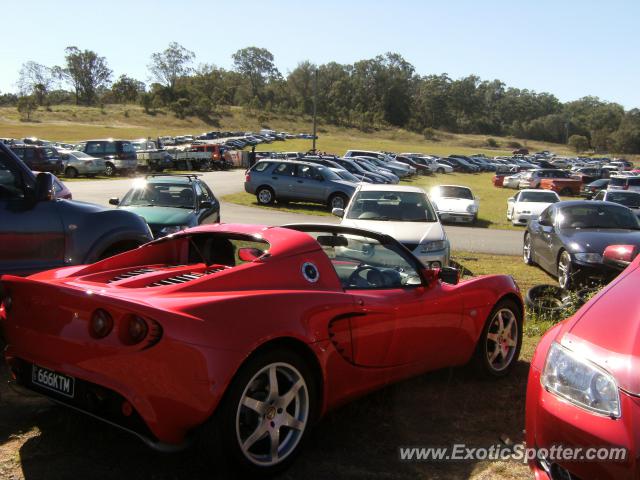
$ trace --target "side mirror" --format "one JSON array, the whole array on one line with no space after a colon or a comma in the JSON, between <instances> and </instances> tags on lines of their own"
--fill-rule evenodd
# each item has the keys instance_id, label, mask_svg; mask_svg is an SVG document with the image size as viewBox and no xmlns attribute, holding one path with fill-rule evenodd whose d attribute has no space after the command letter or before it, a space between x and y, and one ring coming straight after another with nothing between
<instances>
[{"instance_id":1,"label":"side mirror","mask_svg":"<svg viewBox=\"0 0 640 480\"><path fill-rule=\"evenodd\" d=\"M510 197L507 199L507 203L508 202L510 203L515 201L515 198L514 197Z\"/></svg>"},{"instance_id":2,"label":"side mirror","mask_svg":"<svg viewBox=\"0 0 640 480\"><path fill-rule=\"evenodd\" d=\"M109 199L109 204L111 205L115 205L115 206L119 205L120 201L118 197L113 197Z\"/></svg>"},{"instance_id":3,"label":"side mirror","mask_svg":"<svg viewBox=\"0 0 640 480\"><path fill-rule=\"evenodd\" d=\"M49 201L54 199L55 197L54 179L52 174L45 172L41 172L36 176L35 191L36 201Z\"/></svg>"},{"instance_id":4,"label":"side mirror","mask_svg":"<svg viewBox=\"0 0 640 480\"><path fill-rule=\"evenodd\" d=\"M254 261L261 257L265 253L261 250L256 248L245 247L238 250L238 258L242 261L249 262Z\"/></svg>"},{"instance_id":5,"label":"side mirror","mask_svg":"<svg viewBox=\"0 0 640 480\"><path fill-rule=\"evenodd\" d=\"M199 205L199 208L202 209L208 209L212 208L213 205L211 201L201 201Z\"/></svg>"},{"instance_id":6,"label":"side mirror","mask_svg":"<svg viewBox=\"0 0 640 480\"><path fill-rule=\"evenodd\" d=\"M341 218L345 216L344 215L345 212L343 208L333 208L331 212L334 215Z\"/></svg>"},{"instance_id":7,"label":"side mirror","mask_svg":"<svg viewBox=\"0 0 640 480\"><path fill-rule=\"evenodd\" d=\"M439 269L438 278L444 283L455 285L459 283L460 274L458 270L454 268L450 267L443 267Z\"/></svg>"}]
</instances>

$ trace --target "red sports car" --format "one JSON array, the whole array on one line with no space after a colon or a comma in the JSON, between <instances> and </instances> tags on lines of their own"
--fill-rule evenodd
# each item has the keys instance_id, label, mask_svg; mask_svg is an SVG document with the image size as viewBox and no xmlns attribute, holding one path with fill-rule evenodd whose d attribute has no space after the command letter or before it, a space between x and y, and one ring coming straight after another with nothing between
<instances>
[{"instance_id":1,"label":"red sports car","mask_svg":"<svg viewBox=\"0 0 640 480\"><path fill-rule=\"evenodd\" d=\"M399 243L387 235L335 225L295 225L284 227L220 224L192 228L91 265L62 268L24 278L7 276L1 278L2 298L1 324L7 341L6 357L17 384L127 430L159 449L178 448L194 435L211 454L222 452L252 474L265 474L282 468L292 461L312 423L330 408L390 383L426 371L474 361L483 373L496 377L509 373L520 353L524 312L518 287L510 276L485 276L460 282L454 269L428 270Z\"/></svg>"},{"instance_id":2,"label":"red sports car","mask_svg":"<svg viewBox=\"0 0 640 480\"><path fill-rule=\"evenodd\" d=\"M614 281L588 302L573 316L548 331L539 344L532 360L529 376L526 404L526 446L547 452L554 446L582 448L581 452L571 453L578 460L569 460L567 454L562 458L532 458L529 463L537 479L640 479L640 374L639 334L640 328L638 286L640 279L640 255ZM604 456L590 459L588 449L612 448L610 457L604 457L606 451L590 451ZM622 253L621 261L630 257L633 248L617 247Z\"/></svg>"}]
</instances>

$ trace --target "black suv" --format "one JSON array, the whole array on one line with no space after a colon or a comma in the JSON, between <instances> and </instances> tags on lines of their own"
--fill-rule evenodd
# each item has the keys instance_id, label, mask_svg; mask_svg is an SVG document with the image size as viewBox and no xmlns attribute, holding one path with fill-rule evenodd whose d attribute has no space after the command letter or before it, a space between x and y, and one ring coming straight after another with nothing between
<instances>
[{"instance_id":1,"label":"black suv","mask_svg":"<svg viewBox=\"0 0 640 480\"><path fill-rule=\"evenodd\" d=\"M32 145L12 145L11 148L14 153L32 170L57 174L61 174L64 170L64 166L59 154L55 148Z\"/></svg>"},{"instance_id":2,"label":"black suv","mask_svg":"<svg viewBox=\"0 0 640 480\"><path fill-rule=\"evenodd\" d=\"M108 209L88 203L54 199L54 177L49 173L39 173L37 176L4 145L0 143L0 274L8 273L22 275L29 274L48 269L77 264L90 263L138 246L152 240L150 229L141 217L133 213L120 210Z\"/></svg>"},{"instance_id":3,"label":"black suv","mask_svg":"<svg viewBox=\"0 0 640 480\"><path fill-rule=\"evenodd\" d=\"M105 174L108 176L114 176L117 174L130 174L135 173L137 166L137 157L135 149L130 141L124 140L102 139L104 140L89 140L78 145L77 149L86 153L94 157L103 158L105 161Z\"/></svg>"}]
</instances>

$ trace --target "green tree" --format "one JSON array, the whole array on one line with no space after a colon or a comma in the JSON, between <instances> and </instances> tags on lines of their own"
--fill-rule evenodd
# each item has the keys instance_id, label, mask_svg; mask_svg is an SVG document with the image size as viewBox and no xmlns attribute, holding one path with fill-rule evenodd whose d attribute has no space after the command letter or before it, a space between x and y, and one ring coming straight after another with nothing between
<instances>
[{"instance_id":1,"label":"green tree","mask_svg":"<svg viewBox=\"0 0 640 480\"><path fill-rule=\"evenodd\" d=\"M112 84L111 89L115 101L121 103L133 103L138 101L140 97L145 91L145 84L124 74L119 77L117 81Z\"/></svg>"},{"instance_id":2,"label":"green tree","mask_svg":"<svg viewBox=\"0 0 640 480\"><path fill-rule=\"evenodd\" d=\"M46 96L55 85L56 81L54 73L51 68L33 61L28 61L23 64L19 73L18 88L22 96L34 95L38 105L44 105L46 100Z\"/></svg>"},{"instance_id":3,"label":"green tree","mask_svg":"<svg viewBox=\"0 0 640 480\"><path fill-rule=\"evenodd\" d=\"M568 145L572 148L578 153L583 152L589 148L589 141L587 137L582 135L571 135L568 140Z\"/></svg>"},{"instance_id":4,"label":"green tree","mask_svg":"<svg viewBox=\"0 0 640 480\"><path fill-rule=\"evenodd\" d=\"M281 77L280 73L274 63L274 56L268 50L252 46L239 50L232 55L235 70L241 75L248 85L248 98L245 100L249 102L253 99L257 99L262 106L265 101L265 87L268 82L277 79Z\"/></svg>"},{"instance_id":5,"label":"green tree","mask_svg":"<svg viewBox=\"0 0 640 480\"><path fill-rule=\"evenodd\" d=\"M151 57L151 62L148 67L153 78L156 82L168 88L171 93L174 93L178 79L185 77L190 74L193 70L191 66L196 54L176 42L171 42L166 50L161 52L153 53Z\"/></svg>"},{"instance_id":6,"label":"green tree","mask_svg":"<svg viewBox=\"0 0 640 480\"><path fill-rule=\"evenodd\" d=\"M76 104L92 105L96 103L99 91L108 85L113 72L108 67L107 62L105 58L90 50L86 50L82 51L73 45L65 49L65 59L66 63L64 67L55 67L54 72L57 76L70 84L74 90Z\"/></svg>"},{"instance_id":7,"label":"green tree","mask_svg":"<svg viewBox=\"0 0 640 480\"><path fill-rule=\"evenodd\" d=\"M32 113L37 109L37 102L33 95L29 95L20 97L17 102L17 109L19 113L21 113L23 120L30 121Z\"/></svg>"}]
</instances>

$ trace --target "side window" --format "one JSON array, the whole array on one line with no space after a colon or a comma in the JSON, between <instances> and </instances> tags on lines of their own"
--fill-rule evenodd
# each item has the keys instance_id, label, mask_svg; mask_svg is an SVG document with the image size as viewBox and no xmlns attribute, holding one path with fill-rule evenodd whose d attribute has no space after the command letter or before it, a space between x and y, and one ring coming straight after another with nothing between
<instances>
[{"instance_id":1,"label":"side window","mask_svg":"<svg viewBox=\"0 0 640 480\"><path fill-rule=\"evenodd\" d=\"M298 168L297 176L307 179L314 180L322 180L322 176L314 167L305 165L299 165Z\"/></svg>"},{"instance_id":2,"label":"side window","mask_svg":"<svg viewBox=\"0 0 640 480\"><path fill-rule=\"evenodd\" d=\"M599 192L594 198L594 200L603 200L604 198L604 192Z\"/></svg>"},{"instance_id":3,"label":"side window","mask_svg":"<svg viewBox=\"0 0 640 480\"><path fill-rule=\"evenodd\" d=\"M554 212L554 208L548 207L542 213L540 217L540 223L543 225L548 226L552 226L554 222L554 220L553 222L555 216Z\"/></svg>"},{"instance_id":4,"label":"side window","mask_svg":"<svg viewBox=\"0 0 640 480\"><path fill-rule=\"evenodd\" d=\"M253 171L260 172L261 172L265 171L268 167L272 165L272 163L270 162L266 162L260 161L262 162L258 162L253 168Z\"/></svg>"},{"instance_id":5,"label":"side window","mask_svg":"<svg viewBox=\"0 0 640 480\"><path fill-rule=\"evenodd\" d=\"M110 155L115 154L117 153L117 149L116 142L106 142L104 145L104 153ZM123 142L123 147L127 144L130 148L130 150L133 150L131 145L130 143L124 144ZM129 151L129 149L122 148L123 153L124 152Z\"/></svg>"},{"instance_id":6,"label":"side window","mask_svg":"<svg viewBox=\"0 0 640 480\"><path fill-rule=\"evenodd\" d=\"M10 159L7 159L4 153L0 153L0 200L4 200L14 198L24 198L24 192L20 178L20 173L15 167Z\"/></svg>"},{"instance_id":7,"label":"side window","mask_svg":"<svg viewBox=\"0 0 640 480\"><path fill-rule=\"evenodd\" d=\"M86 153L90 155L101 155L105 153L104 148L104 144L99 142L91 142L87 144L86 149Z\"/></svg>"},{"instance_id":8,"label":"side window","mask_svg":"<svg viewBox=\"0 0 640 480\"><path fill-rule=\"evenodd\" d=\"M285 163L281 163L275 168L273 173L277 175L288 176L294 176L295 174L295 165L293 164Z\"/></svg>"},{"instance_id":9,"label":"side window","mask_svg":"<svg viewBox=\"0 0 640 480\"><path fill-rule=\"evenodd\" d=\"M26 148L25 150L24 148L23 160L27 161L31 161L35 159L36 157L35 153L35 149L31 148Z\"/></svg>"},{"instance_id":10,"label":"side window","mask_svg":"<svg viewBox=\"0 0 640 480\"><path fill-rule=\"evenodd\" d=\"M210 200L204 189L201 186L199 182L194 182L194 186L198 201L208 201Z\"/></svg>"},{"instance_id":11,"label":"side window","mask_svg":"<svg viewBox=\"0 0 640 480\"><path fill-rule=\"evenodd\" d=\"M374 238L354 234L345 235L322 232L307 232L317 240L325 253L329 258L344 289L392 289L414 287L421 284L421 280L415 264L409 258L403 249L393 244L389 245L384 245Z\"/></svg>"},{"instance_id":12,"label":"side window","mask_svg":"<svg viewBox=\"0 0 640 480\"><path fill-rule=\"evenodd\" d=\"M23 159L24 157L24 149L22 148L15 148L11 150L20 158Z\"/></svg>"}]
</instances>

